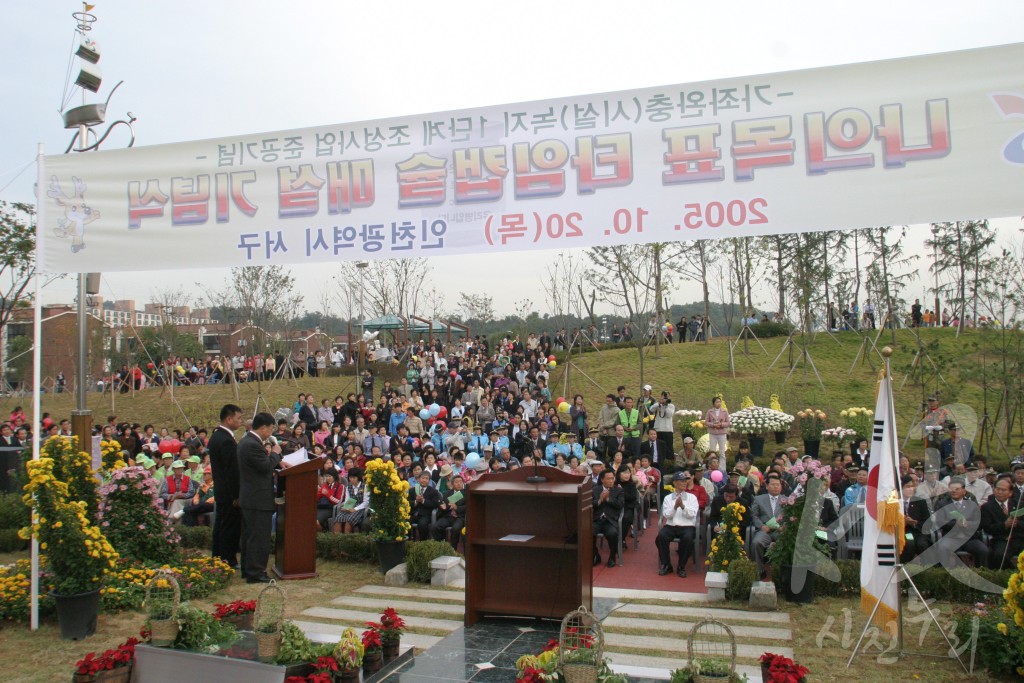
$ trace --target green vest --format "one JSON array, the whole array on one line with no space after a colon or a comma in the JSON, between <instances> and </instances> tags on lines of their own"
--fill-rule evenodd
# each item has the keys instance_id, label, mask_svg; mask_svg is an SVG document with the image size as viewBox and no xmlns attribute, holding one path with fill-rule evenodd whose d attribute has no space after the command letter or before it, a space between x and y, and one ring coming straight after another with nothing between
<instances>
[{"instance_id":1,"label":"green vest","mask_svg":"<svg viewBox=\"0 0 1024 683\"><path fill-rule=\"evenodd\" d=\"M625 409L619 410L619 422L624 428L624 435L627 437L639 437L640 431L638 424L639 420L639 411L634 408L628 415Z\"/></svg>"}]
</instances>

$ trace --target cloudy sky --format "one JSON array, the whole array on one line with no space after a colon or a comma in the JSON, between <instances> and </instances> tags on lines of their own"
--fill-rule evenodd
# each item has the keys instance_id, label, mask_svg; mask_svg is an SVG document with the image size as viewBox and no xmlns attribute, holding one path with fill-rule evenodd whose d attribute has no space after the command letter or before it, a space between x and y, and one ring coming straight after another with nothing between
<instances>
[{"instance_id":1,"label":"cloudy sky","mask_svg":"<svg viewBox=\"0 0 1024 683\"><path fill-rule=\"evenodd\" d=\"M891 58L1018 42L1024 39L1024 1L1006 0L966 3L961 0L837 3L691 2L574 2L394 2L179 0L170 4L133 0L98 0L93 12L100 18L91 34L102 46L103 98L116 81L125 80L111 104L108 121L129 110L137 116L138 146L481 106ZM61 153L71 139L58 114L75 24L70 16L82 4L60 0L5 3L0 36L7 62L0 71L0 87L4 93L4 143L0 147L0 200L32 201L37 142L50 154ZM508 255L504 272L491 267L469 269L468 279L494 294L497 312L509 312L525 292L537 303L544 296L537 282L557 252ZM194 291L224 282L226 270L188 270L190 244L183 244L176 257L184 270L158 274L117 274L105 278L104 297L145 299L155 290L180 285ZM337 267L317 264L298 271L309 306ZM433 261L435 284L446 290L447 275L465 268L465 261L449 256ZM44 301L71 301L71 278L47 289ZM1019 217L994 221L1004 239L1018 238ZM926 228L915 225L908 238L908 251L921 250ZM684 285L671 298L678 303L699 298L698 288ZM169 258L168 254L140 253L140 261ZM104 148L125 144L115 132Z\"/></svg>"}]
</instances>

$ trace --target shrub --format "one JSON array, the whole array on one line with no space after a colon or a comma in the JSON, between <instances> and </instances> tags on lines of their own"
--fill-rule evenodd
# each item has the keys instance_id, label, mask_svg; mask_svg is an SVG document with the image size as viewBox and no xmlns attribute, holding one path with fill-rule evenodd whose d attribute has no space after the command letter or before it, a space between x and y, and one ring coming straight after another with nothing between
<instances>
[{"instance_id":1,"label":"shrub","mask_svg":"<svg viewBox=\"0 0 1024 683\"><path fill-rule=\"evenodd\" d=\"M795 327L788 323L760 322L750 327L759 339L782 336L788 336Z\"/></svg>"},{"instance_id":2,"label":"shrub","mask_svg":"<svg viewBox=\"0 0 1024 683\"><path fill-rule=\"evenodd\" d=\"M144 468L135 466L114 471L110 478L100 489L101 497L100 514L102 530L119 554L124 557L141 561L161 563L169 562L175 555L178 536L170 525L165 511L160 507L157 482L147 474Z\"/></svg>"},{"instance_id":3,"label":"shrub","mask_svg":"<svg viewBox=\"0 0 1024 683\"><path fill-rule=\"evenodd\" d=\"M176 529L180 538L179 547L184 548L190 548L204 550L209 550L212 546L212 527L206 526L181 526Z\"/></svg>"},{"instance_id":4,"label":"shrub","mask_svg":"<svg viewBox=\"0 0 1024 683\"><path fill-rule=\"evenodd\" d=\"M742 557L731 562L726 591L727 598L731 600L748 601L752 585L757 578L757 571L756 564L748 558Z\"/></svg>"},{"instance_id":5,"label":"shrub","mask_svg":"<svg viewBox=\"0 0 1024 683\"><path fill-rule=\"evenodd\" d=\"M321 532L317 534L317 556L321 559L339 562L360 562L365 563L377 561L377 550L376 543L370 534L361 533L353 534L342 534L327 532Z\"/></svg>"},{"instance_id":6,"label":"shrub","mask_svg":"<svg viewBox=\"0 0 1024 683\"><path fill-rule=\"evenodd\" d=\"M447 556L462 557L449 543L442 541L421 541L409 543L407 555L407 575L410 582L430 583L431 579L430 562L434 559Z\"/></svg>"},{"instance_id":7,"label":"shrub","mask_svg":"<svg viewBox=\"0 0 1024 683\"><path fill-rule=\"evenodd\" d=\"M1024 629L1017 625L1005 602L998 600L979 604L971 608L961 608L954 613L955 625L955 634L960 643L970 643L973 636L974 620L978 619L978 630L975 644L976 650L972 655L991 673L1003 676L1024 676Z\"/></svg>"},{"instance_id":8,"label":"shrub","mask_svg":"<svg viewBox=\"0 0 1024 683\"><path fill-rule=\"evenodd\" d=\"M24 527L30 525L30 509L23 502L20 495L11 493L12 494L0 494L0 530L12 529L16 530Z\"/></svg>"},{"instance_id":9,"label":"shrub","mask_svg":"<svg viewBox=\"0 0 1024 683\"><path fill-rule=\"evenodd\" d=\"M0 552L7 553L22 551L28 546L28 541L21 538L17 529L0 529Z\"/></svg>"}]
</instances>

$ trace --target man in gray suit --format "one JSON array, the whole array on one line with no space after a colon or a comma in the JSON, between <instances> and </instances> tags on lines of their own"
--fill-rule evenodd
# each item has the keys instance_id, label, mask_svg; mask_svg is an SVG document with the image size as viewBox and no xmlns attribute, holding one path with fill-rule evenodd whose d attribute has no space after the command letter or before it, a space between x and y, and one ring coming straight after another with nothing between
<instances>
[{"instance_id":1,"label":"man in gray suit","mask_svg":"<svg viewBox=\"0 0 1024 683\"><path fill-rule=\"evenodd\" d=\"M287 463L282 463L281 447L274 442L269 454L266 445L275 425L274 416L263 411L254 417L251 430L239 442L237 451L239 470L239 503L242 513L243 526L242 530L241 561L242 571L247 583L265 583L270 581L266 569L271 547L271 532L273 515L276 508L274 488L274 469L288 467Z\"/></svg>"},{"instance_id":2,"label":"man in gray suit","mask_svg":"<svg viewBox=\"0 0 1024 683\"><path fill-rule=\"evenodd\" d=\"M771 475L766 481L767 492L755 497L751 509L751 523L756 531L752 543L752 554L757 566L758 573L761 580L765 580L764 559L765 552L778 535L778 522L782 514L782 504L781 500L782 480L776 475Z\"/></svg>"}]
</instances>

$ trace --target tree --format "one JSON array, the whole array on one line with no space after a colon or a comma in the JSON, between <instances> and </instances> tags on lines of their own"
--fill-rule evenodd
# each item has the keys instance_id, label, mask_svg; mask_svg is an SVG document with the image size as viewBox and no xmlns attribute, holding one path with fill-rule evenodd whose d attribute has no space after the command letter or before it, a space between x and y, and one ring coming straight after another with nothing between
<instances>
[{"instance_id":1,"label":"tree","mask_svg":"<svg viewBox=\"0 0 1024 683\"><path fill-rule=\"evenodd\" d=\"M892 344L896 343L896 330L899 312L903 307L904 303L900 297L901 292L915 274L910 268L910 264L917 259L917 255L904 255L902 242L907 230L906 226L888 226L868 229L864 231L868 243L872 250L873 260L869 268L868 283L873 291L880 293L886 310L882 317L883 323L890 324Z\"/></svg>"},{"instance_id":2,"label":"tree","mask_svg":"<svg viewBox=\"0 0 1024 683\"><path fill-rule=\"evenodd\" d=\"M493 306L493 297L489 295L480 293L480 294L461 292L458 307L460 314L464 321L468 321L473 320L485 324L492 322L495 318Z\"/></svg>"},{"instance_id":3,"label":"tree","mask_svg":"<svg viewBox=\"0 0 1024 683\"><path fill-rule=\"evenodd\" d=\"M926 247L937 249L940 258L930 266L933 273L948 279L945 286L940 285L940 292L952 303L954 312L963 325L969 306L972 310L972 318L977 322L979 298L986 270L993 266L989 251L995 242L995 233L990 227L987 220L970 220L933 224L933 238L925 242Z\"/></svg>"},{"instance_id":4,"label":"tree","mask_svg":"<svg viewBox=\"0 0 1024 683\"><path fill-rule=\"evenodd\" d=\"M431 267L426 258L372 260L360 269L356 261L346 261L339 264L341 285L356 288L355 298L358 303L359 298L358 283L362 281L364 304L368 311L368 317L376 317L391 314L407 317L418 312L421 293L426 282L429 278Z\"/></svg>"},{"instance_id":5,"label":"tree","mask_svg":"<svg viewBox=\"0 0 1024 683\"><path fill-rule=\"evenodd\" d=\"M595 294L591 292L591 303L587 305L585 296L580 288L584 276L586 263L581 253L573 251L562 251L555 261L547 266L547 276L542 283L554 325L559 328L569 327L568 316L580 320L586 311L591 317L593 323L593 301Z\"/></svg>"},{"instance_id":6,"label":"tree","mask_svg":"<svg viewBox=\"0 0 1024 683\"><path fill-rule=\"evenodd\" d=\"M303 295L295 290L295 279L282 265L269 266L232 267L231 273L223 289L212 291L206 296L211 306L219 305L235 323L253 325L254 349L268 349L273 330L287 331L298 314Z\"/></svg>"},{"instance_id":7,"label":"tree","mask_svg":"<svg viewBox=\"0 0 1024 683\"><path fill-rule=\"evenodd\" d=\"M5 326L10 323L16 310L27 307L33 297L29 287L36 273L35 254L35 210L34 205L16 202L12 203L0 201L0 335ZM0 349L0 356L6 357L5 349ZM47 282L60 276L48 277Z\"/></svg>"}]
</instances>

